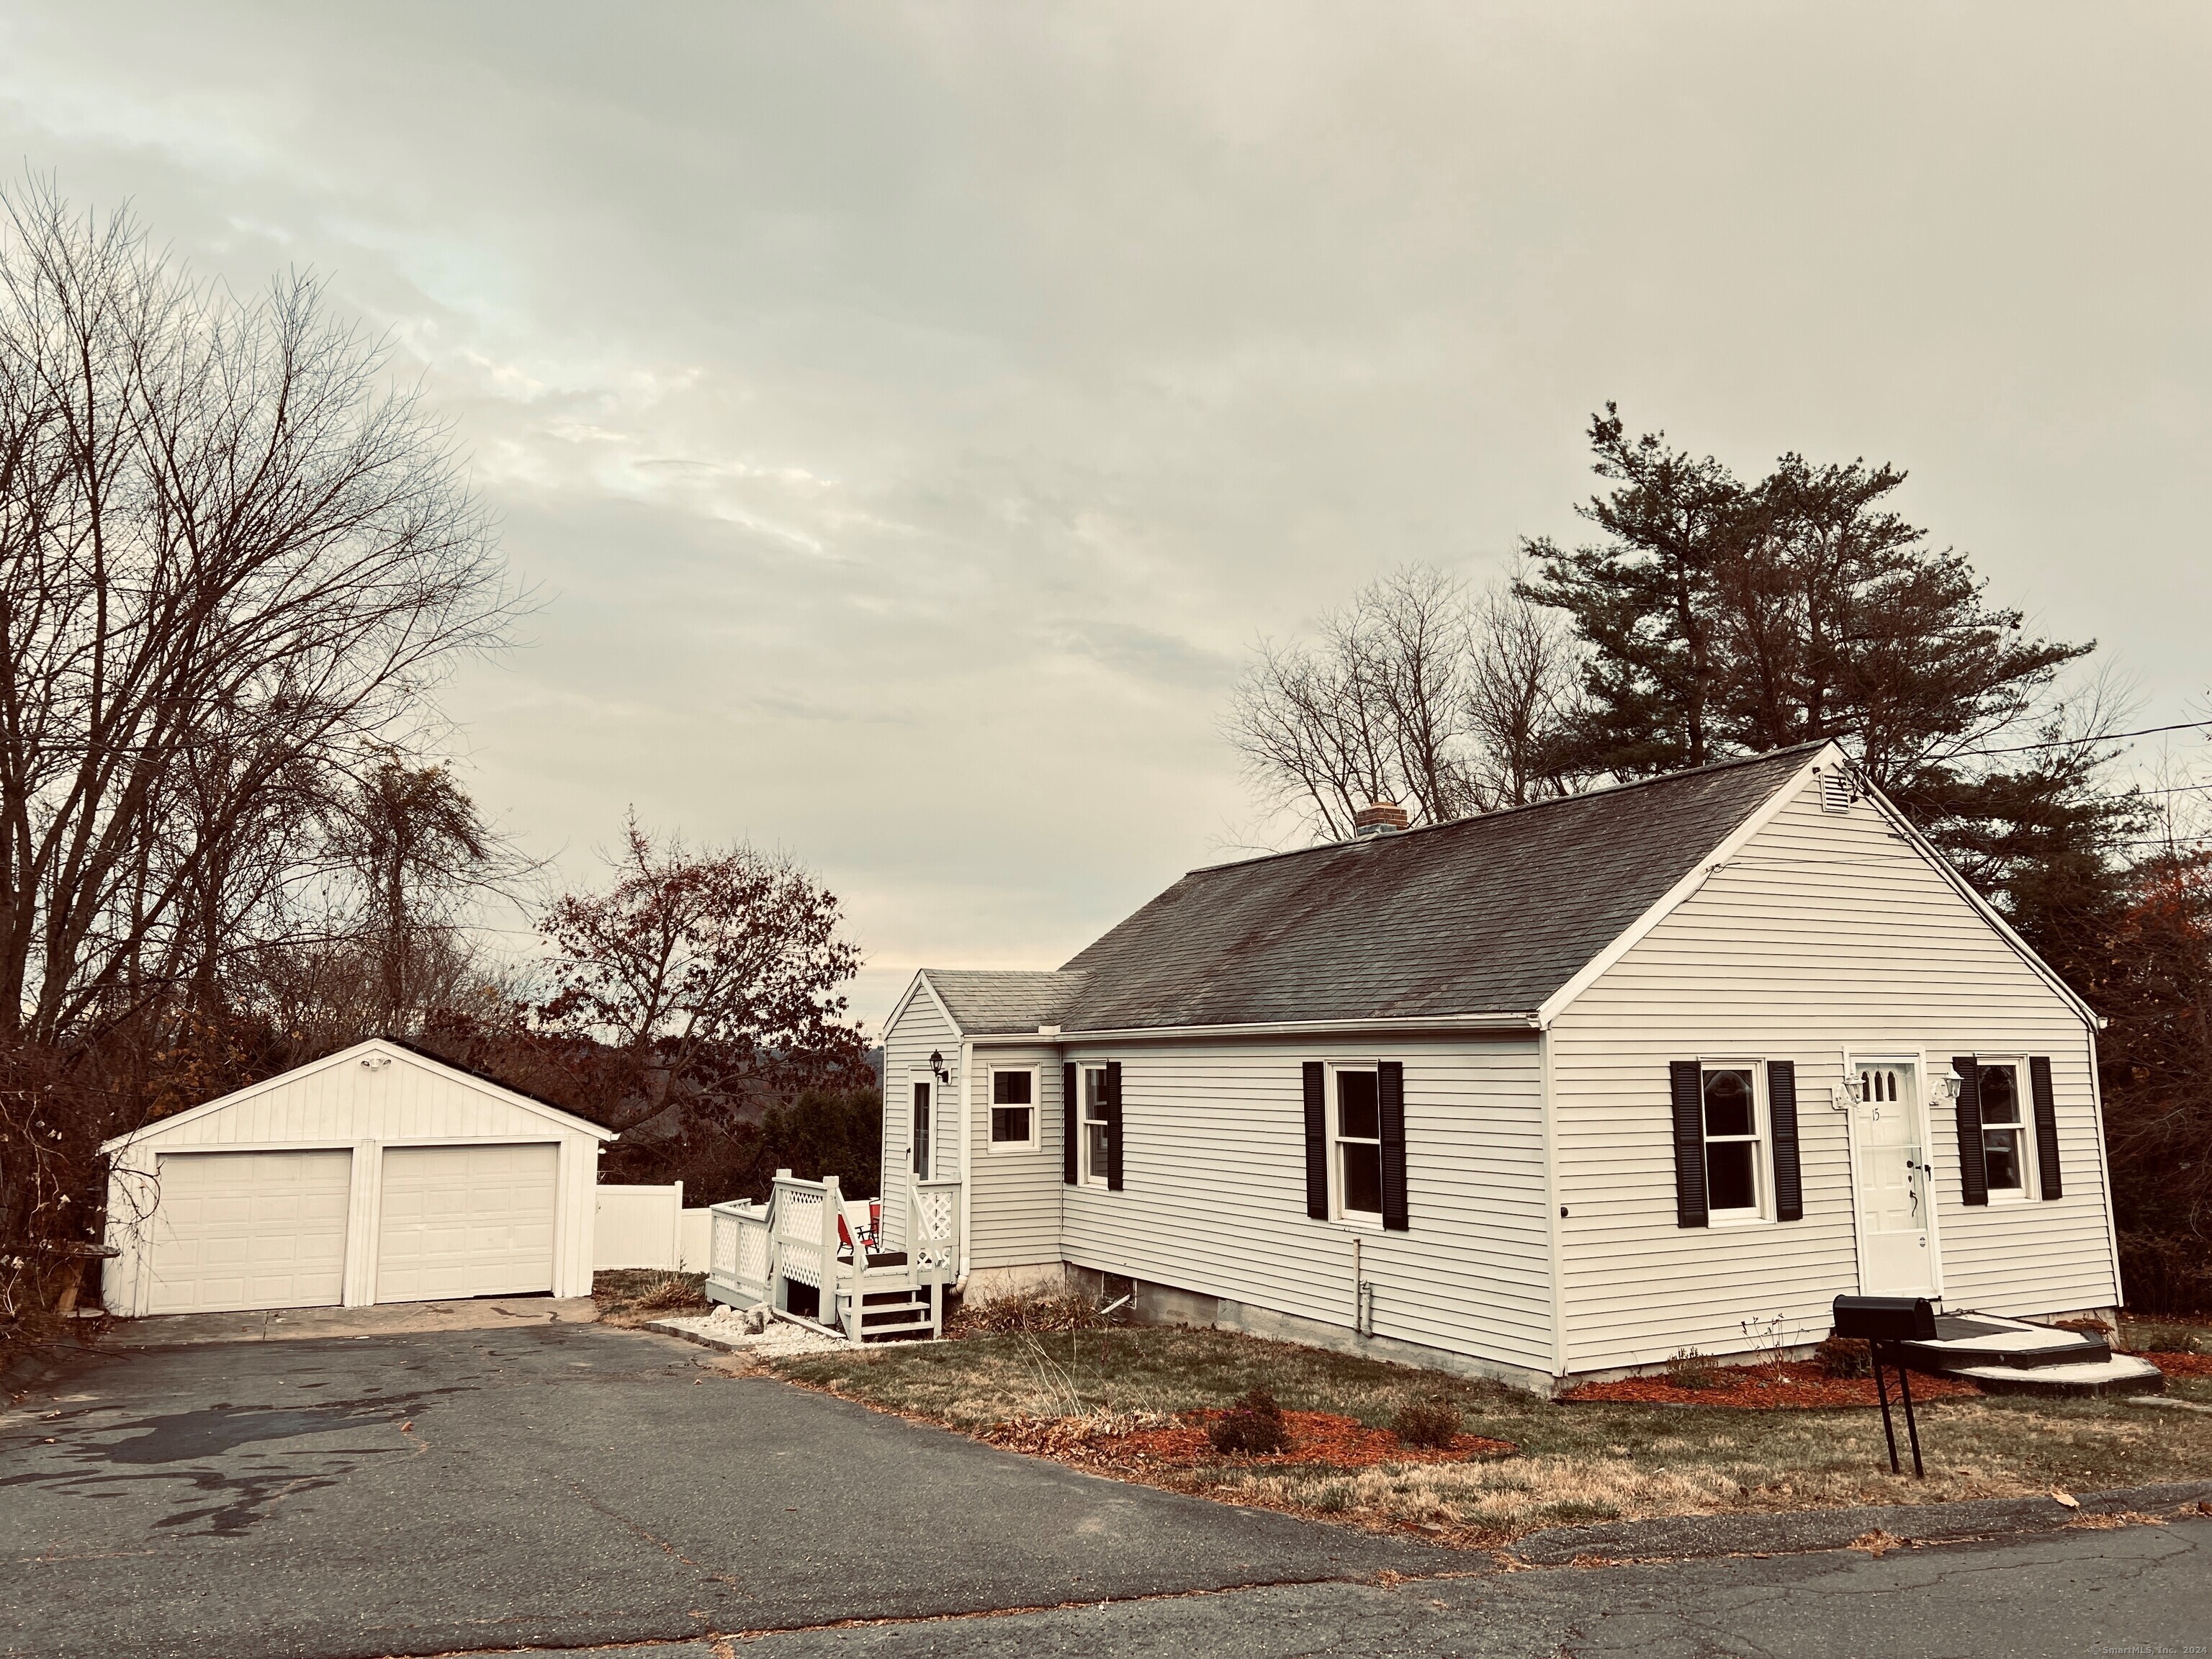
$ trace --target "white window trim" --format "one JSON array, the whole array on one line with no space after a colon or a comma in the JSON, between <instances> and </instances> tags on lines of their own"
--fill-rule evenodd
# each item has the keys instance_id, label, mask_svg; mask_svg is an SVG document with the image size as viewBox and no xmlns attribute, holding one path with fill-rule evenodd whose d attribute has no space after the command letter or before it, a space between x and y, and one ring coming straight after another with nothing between
<instances>
[{"instance_id":1,"label":"white window trim","mask_svg":"<svg viewBox=\"0 0 2212 1659\"><path fill-rule=\"evenodd\" d=\"M2015 1129L2019 1133L2021 1184L2017 1188L2001 1188L1987 1184L1987 1137L1990 1127L1984 1118L1982 1127L1985 1182L1990 1207L2031 1202L2036 1198L2039 1171L2031 1076L2027 1056L2008 1054L1976 1054L1973 1058L1978 1069L1993 1066L2008 1066L2014 1073L2017 1122L1998 1127Z\"/></svg>"},{"instance_id":2,"label":"white window trim","mask_svg":"<svg viewBox=\"0 0 2212 1659\"><path fill-rule=\"evenodd\" d=\"M1349 1231L1380 1234L1384 1231L1381 1212L1348 1212L1344 1205L1340 1113L1340 1103L1338 1079L1346 1073L1376 1075L1379 1105L1379 1060L1355 1060L1329 1063L1326 1075L1327 1086L1324 1128L1329 1194L1329 1224Z\"/></svg>"},{"instance_id":3,"label":"white window trim","mask_svg":"<svg viewBox=\"0 0 2212 1659\"><path fill-rule=\"evenodd\" d=\"M992 1066L985 1067L984 1142L988 1155L1036 1152L1041 1147L1041 1066ZM1000 1140L993 1133L992 1114L997 1109L995 1078L1002 1074L1025 1074L1030 1079L1030 1098L1025 1109L1029 1114L1029 1136L1023 1140Z\"/></svg>"},{"instance_id":4,"label":"white window trim","mask_svg":"<svg viewBox=\"0 0 2212 1659\"><path fill-rule=\"evenodd\" d=\"M1089 1130L1091 1124L1110 1125L1110 1120L1103 1116L1095 1120L1087 1115L1085 1099L1091 1075L1095 1073L1098 1077L1102 1113L1105 1107L1103 1100L1107 1071L1106 1062L1078 1062L1075 1100L1066 1108L1076 1114L1079 1186L1109 1190L1109 1170L1093 1168Z\"/></svg>"},{"instance_id":5,"label":"white window trim","mask_svg":"<svg viewBox=\"0 0 2212 1659\"><path fill-rule=\"evenodd\" d=\"M1723 1210L1711 1206L1710 1161L1707 1164L1708 1227L1726 1228L1775 1224L1771 1117L1768 1103L1766 1061L1761 1057L1726 1055L1699 1057L1700 1157L1715 1138L1703 1132L1705 1074L1715 1070L1748 1070L1753 1081L1753 1133L1750 1137L1719 1137L1724 1144L1748 1140L1753 1149L1752 1165L1756 1203L1748 1208Z\"/></svg>"}]
</instances>

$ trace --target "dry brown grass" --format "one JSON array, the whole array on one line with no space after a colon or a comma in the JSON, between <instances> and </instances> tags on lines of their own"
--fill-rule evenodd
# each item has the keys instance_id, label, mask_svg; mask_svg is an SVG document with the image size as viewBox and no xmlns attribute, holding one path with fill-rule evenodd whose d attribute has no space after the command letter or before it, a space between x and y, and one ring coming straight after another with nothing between
<instances>
[{"instance_id":1,"label":"dry brown grass","mask_svg":"<svg viewBox=\"0 0 2212 1659\"><path fill-rule=\"evenodd\" d=\"M711 1305L702 1292L705 1274L673 1273L648 1269L604 1270L594 1274L592 1294L601 1323L634 1328L672 1312L702 1312Z\"/></svg>"},{"instance_id":2,"label":"dry brown grass","mask_svg":"<svg viewBox=\"0 0 2212 1659\"><path fill-rule=\"evenodd\" d=\"M2016 1496L2058 1488L2082 1492L2212 1474L2212 1416L2148 1411L2117 1402L1972 1399L1930 1403L1919 1411L1929 1478L1922 1483L1889 1474L1879 1413L1869 1409L1758 1412L1709 1407L1559 1404L1493 1384L1221 1332L1155 1328L994 1337L775 1361L779 1373L878 1407L976 1431L1013 1419L1224 1407L1251 1388L1265 1388L1285 1409L1335 1412L1380 1428L1407 1407L1434 1401L1460 1413L1465 1432L1512 1441L1522 1456L1454 1464L1389 1464L1358 1471L1302 1466L1255 1468L1226 1456L1211 1466L1133 1474L1178 1490L1471 1544L1491 1543L1558 1524L1662 1516Z\"/></svg>"}]
</instances>

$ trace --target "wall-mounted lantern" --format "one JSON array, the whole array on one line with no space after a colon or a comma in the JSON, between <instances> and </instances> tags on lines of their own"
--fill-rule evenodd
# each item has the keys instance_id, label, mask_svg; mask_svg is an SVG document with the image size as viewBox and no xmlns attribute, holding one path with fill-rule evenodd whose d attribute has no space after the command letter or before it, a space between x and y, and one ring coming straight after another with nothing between
<instances>
[{"instance_id":1,"label":"wall-mounted lantern","mask_svg":"<svg viewBox=\"0 0 2212 1659\"><path fill-rule=\"evenodd\" d=\"M933 1074L940 1085L948 1085L951 1080L950 1072L941 1051L933 1049L928 1062Z\"/></svg>"}]
</instances>

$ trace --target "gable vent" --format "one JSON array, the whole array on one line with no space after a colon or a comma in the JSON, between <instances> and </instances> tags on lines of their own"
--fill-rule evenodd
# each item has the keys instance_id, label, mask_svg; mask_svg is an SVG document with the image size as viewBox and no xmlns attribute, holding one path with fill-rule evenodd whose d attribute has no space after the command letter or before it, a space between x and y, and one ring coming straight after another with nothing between
<instances>
[{"instance_id":1,"label":"gable vent","mask_svg":"<svg viewBox=\"0 0 2212 1659\"><path fill-rule=\"evenodd\" d=\"M1840 769L1821 770L1819 775L1821 809L1827 813L1846 813L1858 796L1855 783L1848 773Z\"/></svg>"}]
</instances>

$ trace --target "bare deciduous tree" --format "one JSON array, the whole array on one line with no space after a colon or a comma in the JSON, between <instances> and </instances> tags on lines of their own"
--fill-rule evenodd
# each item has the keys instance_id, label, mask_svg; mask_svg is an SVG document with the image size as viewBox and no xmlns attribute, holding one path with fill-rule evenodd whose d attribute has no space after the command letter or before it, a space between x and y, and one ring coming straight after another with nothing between
<instances>
[{"instance_id":1,"label":"bare deciduous tree","mask_svg":"<svg viewBox=\"0 0 2212 1659\"><path fill-rule=\"evenodd\" d=\"M1566 793L1576 780L1559 765L1559 734L1574 716L1579 664L1567 629L1507 587L1470 597L1463 582L1431 567L1412 566L1382 578L1359 592L1347 607L1323 617L1313 642L1265 643L1234 694L1226 733L1244 756L1249 779L1271 805L1298 813L1322 840L1349 836L1356 813L1372 800L1401 805L1414 822L1437 822Z\"/></svg>"},{"instance_id":2,"label":"bare deciduous tree","mask_svg":"<svg viewBox=\"0 0 2212 1659\"><path fill-rule=\"evenodd\" d=\"M467 489L449 437L412 393L386 387L385 349L325 312L320 286L296 276L251 301L185 275L155 253L126 214L94 222L36 185L0 204L0 1042L56 1043L103 1027L210 971L224 952L266 937L262 922L290 883L313 872L311 800L377 753L421 737L429 716L424 696L459 653L496 642L512 613L486 513Z\"/></svg>"}]
</instances>

